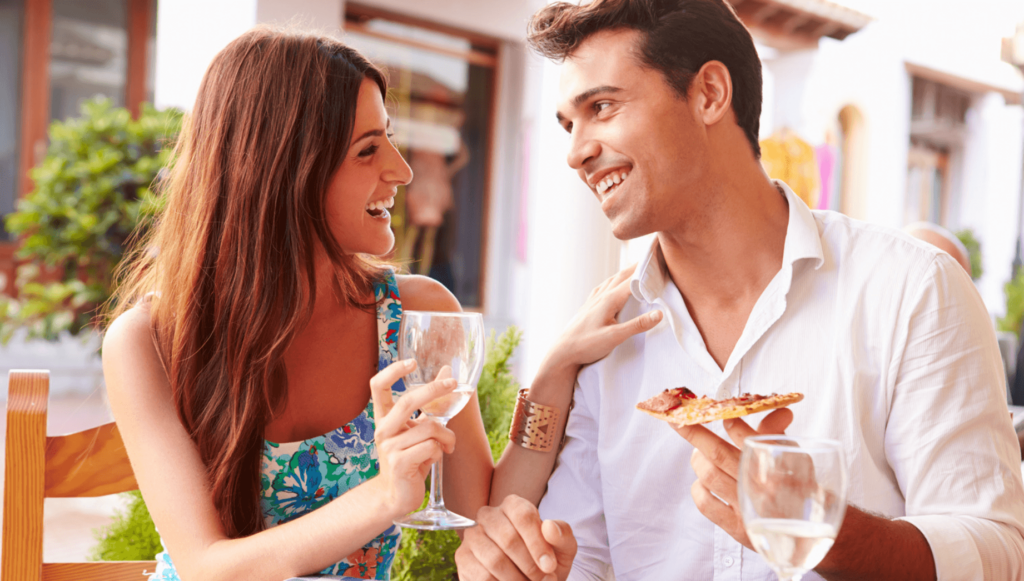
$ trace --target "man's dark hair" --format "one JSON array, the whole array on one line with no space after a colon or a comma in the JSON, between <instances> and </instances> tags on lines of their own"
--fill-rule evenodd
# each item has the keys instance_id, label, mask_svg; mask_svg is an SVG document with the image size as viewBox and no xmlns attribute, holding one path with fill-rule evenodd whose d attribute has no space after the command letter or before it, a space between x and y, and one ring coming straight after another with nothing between
<instances>
[{"instance_id":1,"label":"man's dark hair","mask_svg":"<svg viewBox=\"0 0 1024 581\"><path fill-rule=\"evenodd\" d=\"M722 62L730 72L733 88L732 106L739 126L745 133L757 158L760 154L758 135L762 95L761 64L749 32L724 0L595 0L587 4L578 5L567 2L555 2L538 11L529 22L528 42L535 51L552 60L561 61L570 56L586 38L602 30L631 29L640 32L642 37L637 48L641 65L660 71L679 97L686 100L693 76L704 64L713 60Z\"/></svg>"}]
</instances>

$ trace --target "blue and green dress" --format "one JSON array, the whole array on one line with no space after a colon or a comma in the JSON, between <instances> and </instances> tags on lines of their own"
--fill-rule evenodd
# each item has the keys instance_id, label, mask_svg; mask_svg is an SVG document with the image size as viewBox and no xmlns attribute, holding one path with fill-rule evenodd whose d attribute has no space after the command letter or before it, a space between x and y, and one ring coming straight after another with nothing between
<instances>
[{"instance_id":1,"label":"blue and green dress","mask_svg":"<svg viewBox=\"0 0 1024 581\"><path fill-rule=\"evenodd\" d=\"M319 508L363 482L377 475L379 471L378 457L374 441L374 420L371 400L360 414L349 423L323 435L297 442L283 443L264 441L261 475L260 506L267 528L287 522ZM400 529L393 525L362 548L339 562L323 570L320 574L366 579L388 579L400 538ZM378 369L383 369L397 359L398 335L402 309L395 276L389 270L383 280L375 284L379 353ZM165 550L156 556L157 568L150 581L181 581ZM391 388L396 395L405 391L404 383L400 380Z\"/></svg>"}]
</instances>

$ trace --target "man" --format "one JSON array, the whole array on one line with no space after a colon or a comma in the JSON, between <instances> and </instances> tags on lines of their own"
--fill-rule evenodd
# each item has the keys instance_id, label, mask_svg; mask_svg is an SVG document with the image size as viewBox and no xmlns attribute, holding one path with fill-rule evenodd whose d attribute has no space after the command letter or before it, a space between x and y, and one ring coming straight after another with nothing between
<instances>
[{"instance_id":1,"label":"man","mask_svg":"<svg viewBox=\"0 0 1024 581\"><path fill-rule=\"evenodd\" d=\"M969 276L973 276L969 253L965 245L950 231L935 224L927 222L915 222L904 227L903 231L911 236L934 246L946 252L963 267Z\"/></svg>"},{"instance_id":2,"label":"man","mask_svg":"<svg viewBox=\"0 0 1024 581\"><path fill-rule=\"evenodd\" d=\"M676 429L635 410L635 404L670 387L686 386L698 395L722 398L740 394L801 391L805 401L765 416L757 431L841 440L847 455L850 505L833 549L806 579L1021 579L1024 575L1024 488L1003 392L999 354L985 308L964 271L946 254L892 231L829 212L812 212L782 183L769 180L758 163L758 124L761 96L760 64L749 34L723 0L599 0L580 6L557 2L541 10L531 22L530 41L545 56L564 61L557 119L571 135L568 163L591 188L617 237L625 240L656 231L657 241L637 267L597 289L520 402L525 411L513 423L513 440L495 471L491 499L456 555L462 579L776 579L764 560L752 550L735 505L739 446L754 430L743 419ZM573 402L557 467L543 437L568 409ZM557 418L537 431L536 418Z\"/></svg>"}]
</instances>

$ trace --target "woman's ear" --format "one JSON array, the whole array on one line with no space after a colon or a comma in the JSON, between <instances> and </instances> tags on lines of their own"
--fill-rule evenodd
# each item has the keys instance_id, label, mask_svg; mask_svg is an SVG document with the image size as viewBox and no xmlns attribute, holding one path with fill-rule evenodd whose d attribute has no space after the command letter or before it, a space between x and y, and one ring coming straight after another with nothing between
<instances>
[{"instance_id":1,"label":"woman's ear","mask_svg":"<svg viewBox=\"0 0 1024 581\"><path fill-rule=\"evenodd\" d=\"M718 61L709 61L703 65L694 78L691 91L693 92L699 107L697 113L702 119L705 125L713 125L720 121L731 109L732 89L731 75L725 65Z\"/></svg>"}]
</instances>

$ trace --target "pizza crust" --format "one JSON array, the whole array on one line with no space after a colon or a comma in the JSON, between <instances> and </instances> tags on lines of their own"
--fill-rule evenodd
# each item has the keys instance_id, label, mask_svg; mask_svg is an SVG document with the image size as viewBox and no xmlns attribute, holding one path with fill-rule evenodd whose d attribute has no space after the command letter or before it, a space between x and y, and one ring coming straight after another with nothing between
<instances>
[{"instance_id":1,"label":"pizza crust","mask_svg":"<svg viewBox=\"0 0 1024 581\"><path fill-rule=\"evenodd\" d=\"M678 426L703 424L715 421L736 418L760 412L789 406L802 400L804 396L800 393L774 394L767 396L744 394L738 397L725 400L716 400L705 397L698 398L685 388L673 388L637 404L636 408L656 418ZM679 400L678 404L666 410L666 400Z\"/></svg>"}]
</instances>

